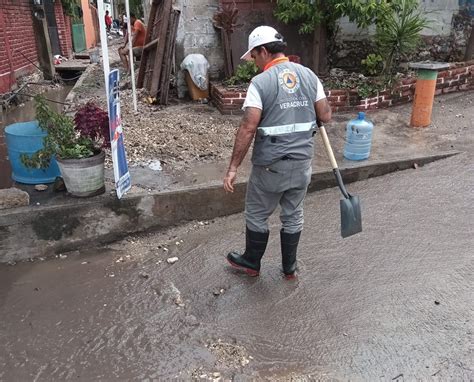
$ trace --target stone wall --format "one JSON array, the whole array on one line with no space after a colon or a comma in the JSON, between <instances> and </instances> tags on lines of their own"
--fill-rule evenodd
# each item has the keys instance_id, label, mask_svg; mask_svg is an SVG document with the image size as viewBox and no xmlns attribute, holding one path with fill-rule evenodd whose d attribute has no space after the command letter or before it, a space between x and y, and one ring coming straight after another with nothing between
<instances>
[{"instance_id":1,"label":"stone wall","mask_svg":"<svg viewBox=\"0 0 474 382\"><path fill-rule=\"evenodd\" d=\"M411 102L413 99L416 83L416 77L407 77L400 80L399 85L390 90L384 90L371 97L365 98L359 97L357 89L325 89L327 97L333 111L334 112L360 111L384 108ZM439 72L437 82L435 95L474 89L474 60L462 63L452 63L449 69ZM214 104L222 114L242 114L242 107L246 94L245 89L231 88L227 88L220 84L211 84L211 97Z\"/></svg>"}]
</instances>

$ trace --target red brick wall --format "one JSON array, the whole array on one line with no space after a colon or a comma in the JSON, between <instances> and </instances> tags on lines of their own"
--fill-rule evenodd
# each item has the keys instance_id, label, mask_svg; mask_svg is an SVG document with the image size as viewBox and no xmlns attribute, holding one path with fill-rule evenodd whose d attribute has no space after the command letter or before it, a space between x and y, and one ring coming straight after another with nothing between
<instances>
[{"instance_id":1,"label":"red brick wall","mask_svg":"<svg viewBox=\"0 0 474 382\"><path fill-rule=\"evenodd\" d=\"M35 38L33 30L32 11L31 12L30 0L0 0L0 93L8 92L13 84L15 83L16 77L32 72L35 68L28 59L35 63L38 61Z\"/></svg>"},{"instance_id":2,"label":"red brick wall","mask_svg":"<svg viewBox=\"0 0 474 382\"><path fill-rule=\"evenodd\" d=\"M416 78L412 77L408 77L401 80L400 84L393 89L381 91L375 96L367 98L361 98L358 94L357 89L325 89L327 97L333 112L360 111L383 108L411 102L414 96L416 84ZM435 95L444 94L457 91L470 90L474 89L474 60L462 63L451 63L449 69L438 73ZM222 114L242 114L241 110L246 94L245 90L228 89L219 84L211 84L211 97L213 102Z\"/></svg>"},{"instance_id":3,"label":"red brick wall","mask_svg":"<svg viewBox=\"0 0 474 382\"><path fill-rule=\"evenodd\" d=\"M60 42L61 52L62 55L68 58L72 57L72 43L71 22L70 17L64 14L61 2L57 0L55 3L55 11L56 21L58 29L58 33Z\"/></svg>"}]
</instances>

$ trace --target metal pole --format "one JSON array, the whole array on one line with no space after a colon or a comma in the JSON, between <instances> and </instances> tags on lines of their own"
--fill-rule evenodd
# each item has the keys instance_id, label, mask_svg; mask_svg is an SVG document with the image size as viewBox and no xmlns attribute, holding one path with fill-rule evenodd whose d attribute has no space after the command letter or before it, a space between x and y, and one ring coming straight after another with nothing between
<instances>
[{"instance_id":1,"label":"metal pole","mask_svg":"<svg viewBox=\"0 0 474 382\"><path fill-rule=\"evenodd\" d=\"M109 64L109 59L108 50L106 29L105 22L105 18L104 5L103 0L98 0L98 13L100 32L101 47L102 51L103 65L104 76L107 101L109 98L109 91L108 87L110 67Z\"/></svg>"},{"instance_id":2,"label":"metal pole","mask_svg":"<svg viewBox=\"0 0 474 382\"><path fill-rule=\"evenodd\" d=\"M136 113L137 109L137 101L135 81L134 65L133 56L133 48L131 30L131 24L129 4L129 0L125 0L127 19L128 20L127 27L128 38L129 48L129 58L131 74L132 90L134 110Z\"/></svg>"}]
</instances>

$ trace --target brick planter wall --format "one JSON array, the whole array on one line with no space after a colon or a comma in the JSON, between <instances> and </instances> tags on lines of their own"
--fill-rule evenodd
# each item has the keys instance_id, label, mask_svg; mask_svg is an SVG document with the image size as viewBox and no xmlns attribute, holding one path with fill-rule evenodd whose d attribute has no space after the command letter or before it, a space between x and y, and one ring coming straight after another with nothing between
<instances>
[{"instance_id":1,"label":"brick planter wall","mask_svg":"<svg viewBox=\"0 0 474 382\"><path fill-rule=\"evenodd\" d=\"M227 88L221 84L215 84L211 83L211 98L214 104L222 114L232 115L233 114L241 114L243 113L241 109L245 99L246 95L246 89L241 89Z\"/></svg>"},{"instance_id":2,"label":"brick planter wall","mask_svg":"<svg viewBox=\"0 0 474 382\"><path fill-rule=\"evenodd\" d=\"M408 77L401 80L399 85L391 90L385 90L380 92L375 96L367 98L360 98L356 89L325 89L328 100L334 112L361 111L383 108L411 102L415 92L416 78L412 77ZM450 68L444 71L439 71L435 94L438 95L458 91L470 90L474 89L474 60L466 62L450 64ZM245 89L237 89L227 88L220 84L211 84L211 99L215 105L222 114L242 114L241 108L245 99L246 93Z\"/></svg>"}]
</instances>

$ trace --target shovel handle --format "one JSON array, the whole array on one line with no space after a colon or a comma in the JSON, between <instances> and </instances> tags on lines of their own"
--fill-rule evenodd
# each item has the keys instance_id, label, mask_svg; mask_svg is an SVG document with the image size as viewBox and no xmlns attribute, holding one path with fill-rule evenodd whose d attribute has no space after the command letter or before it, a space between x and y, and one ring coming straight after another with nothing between
<instances>
[{"instance_id":1,"label":"shovel handle","mask_svg":"<svg viewBox=\"0 0 474 382\"><path fill-rule=\"evenodd\" d=\"M347 191L343 182L333 151L331 146L324 126L318 122L321 133L326 151L329 157L330 162L339 187L343 195L346 199L350 199L350 195Z\"/></svg>"},{"instance_id":2,"label":"shovel handle","mask_svg":"<svg viewBox=\"0 0 474 382\"><path fill-rule=\"evenodd\" d=\"M338 169L338 167L334 154L327 135L325 128L323 125L318 126L320 129L324 145L333 169L333 170Z\"/></svg>"}]
</instances>

